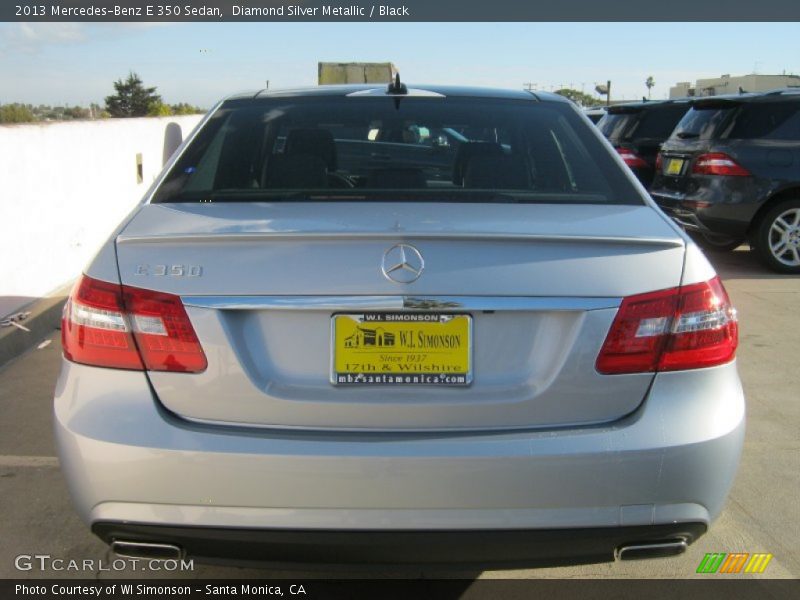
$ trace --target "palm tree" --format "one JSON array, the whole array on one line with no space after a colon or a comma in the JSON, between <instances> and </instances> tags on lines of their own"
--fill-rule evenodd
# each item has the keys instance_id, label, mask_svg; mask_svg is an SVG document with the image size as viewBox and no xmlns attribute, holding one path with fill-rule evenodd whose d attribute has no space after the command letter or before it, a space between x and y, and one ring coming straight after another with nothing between
<instances>
[{"instance_id":1,"label":"palm tree","mask_svg":"<svg viewBox=\"0 0 800 600\"><path fill-rule=\"evenodd\" d=\"M648 89L648 100L650 99L651 95L651 89L654 87L655 83L654 79L652 76L648 76L646 80L645 84Z\"/></svg>"}]
</instances>

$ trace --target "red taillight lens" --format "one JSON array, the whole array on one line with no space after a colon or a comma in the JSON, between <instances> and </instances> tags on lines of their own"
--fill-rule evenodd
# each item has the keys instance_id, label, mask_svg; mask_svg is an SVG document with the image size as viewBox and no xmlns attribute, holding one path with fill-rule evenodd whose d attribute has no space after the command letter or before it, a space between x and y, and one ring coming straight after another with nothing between
<instances>
[{"instance_id":1,"label":"red taillight lens","mask_svg":"<svg viewBox=\"0 0 800 600\"><path fill-rule=\"evenodd\" d=\"M608 374L685 370L724 364L733 359L738 342L738 331L736 313L732 306L719 277L706 282L624 298L596 362L597 371Z\"/></svg>"},{"instance_id":2,"label":"red taillight lens","mask_svg":"<svg viewBox=\"0 0 800 600\"><path fill-rule=\"evenodd\" d=\"M659 152L656 157L655 166L656 171L661 171L663 164L663 158L661 153Z\"/></svg>"},{"instance_id":3,"label":"red taillight lens","mask_svg":"<svg viewBox=\"0 0 800 600\"><path fill-rule=\"evenodd\" d=\"M707 153L699 156L695 161L692 171L694 174L709 175L736 176L751 176L750 172L725 153Z\"/></svg>"},{"instance_id":4,"label":"red taillight lens","mask_svg":"<svg viewBox=\"0 0 800 600\"><path fill-rule=\"evenodd\" d=\"M685 286L680 289L680 305L672 325L671 332L660 361L659 371L671 371L706 367L726 363L734 358L738 342L738 326L736 313L719 278L718 276L707 282Z\"/></svg>"},{"instance_id":5,"label":"red taillight lens","mask_svg":"<svg viewBox=\"0 0 800 600\"><path fill-rule=\"evenodd\" d=\"M65 357L74 362L106 367L142 370L143 366L134 341L122 303L121 286L92 279L84 276L76 285L65 305L62 320L62 346Z\"/></svg>"},{"instance_id":6,"label":"red taillight lens","mask_svg":"<svg viewBox=\"0 0 800 600\"><path fill-rule=\"evenodd\" d=\"M647 163L631 149L622 147L617 147L616 149L618 153L623 160L629 167L633 168L637 168L646 167Z\"/></svg>"},{"instance_id":7,"label":"red taillight lens","mask_svg":"<svg viewBox=\"0 0 800 600\"><path fill-rule=\"evenodd\" d=\"M598 357L596 367L599 372L607 374L629 373L655 371L664 345L671 320L677 309L677 288L624 298Z\"/></svg>"},{"instance_id":8,"label":"red taillight lens","mask_svg":"<svg viewBox=\"0 0 800 600\"><path fill-rule=\"evenodd\" d=\"M145 366L146 370L167 371L200 372L206 369L207 363L205 356L181 300L178 296L123 285L123 300L131 320L134 335Z\"/></svg>"},{"instance_id":9,"label":"red taillight lens","mask_svg":"<svg viewBox=\"0 0 800 600\"><path fill-rule=\"evenodd\" d=\"M207 366L206 358L179 297L169 294L103 282L84 276L77 285L65 307L62 322L62 343L65 357L71 361L90 365L124 369L193 372L203 371Z\"/></svg>"}]
</instances>

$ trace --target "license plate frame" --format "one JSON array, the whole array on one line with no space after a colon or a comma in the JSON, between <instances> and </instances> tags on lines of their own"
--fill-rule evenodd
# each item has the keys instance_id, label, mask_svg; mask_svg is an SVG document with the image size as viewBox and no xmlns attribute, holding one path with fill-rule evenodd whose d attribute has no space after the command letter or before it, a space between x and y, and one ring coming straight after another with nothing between
<instances>
[{"instance_id":1,"label":"license plate frame","mask_svg":"<svg viewBox=\"0 0 800 600\"><path fill-rule=\"evenodd\" d=\"M389 387L415 387L419 386L464 387L471 385L473 380L473 319L470 313L347 312L331 314L330 353L330 383L335 386L358 386L381 385ZM419 338L420 333L430 344L439 343L443 346L423 348L415 345L426 340ZM345 338L350 339L350 346L345 347ZM370 323L378 326L370 329ZM336 327L341 322L341 329Z\"/></svg>"}]
</instances>

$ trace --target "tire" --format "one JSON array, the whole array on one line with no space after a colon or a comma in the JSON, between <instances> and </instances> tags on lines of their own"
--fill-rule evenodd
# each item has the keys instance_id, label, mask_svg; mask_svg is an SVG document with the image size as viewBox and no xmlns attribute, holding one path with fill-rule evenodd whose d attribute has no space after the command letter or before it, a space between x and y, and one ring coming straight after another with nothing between
<instances>
[{"instance_id":1,"label":"tire","mask_svg":"<svg viewBox=\"0 0 800 600\"><path fill-rule=\"evenodd\" d=\"M753 241L756 255L763 264L772 270L781 273L800 274L800 198L793 198L779 203L767 211L760 220L755 230Z\"/></svg>"},{"instance_id":2,"label":"tire","mask_svg":"<svg viewBox=\"0 0 800 600\"><path fill-rule=\"evenodd\" d=\"M733 237L721 235L698 233L693 232L691 236L700 247L707 251L719 253L730 252L737 248L745 242L745 237Z\"/></svg>"}]
</instances>

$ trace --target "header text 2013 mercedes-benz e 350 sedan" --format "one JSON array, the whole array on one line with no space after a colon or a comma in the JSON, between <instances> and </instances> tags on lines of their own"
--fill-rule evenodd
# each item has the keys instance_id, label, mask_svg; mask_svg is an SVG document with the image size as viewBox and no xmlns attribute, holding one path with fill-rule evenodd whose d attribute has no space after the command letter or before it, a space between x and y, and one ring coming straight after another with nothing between
<instances>
[{"instance_id":1,"label":"header text 2013 mercedes-benz e 350 sedan","mask_svg":"<svg viewBox=\"0 0 800 600\"><path fill-rule=\"evenodd\" d=\"M86 268L64 310L63 365L55 396L55 425L63 469L80 516L120 555L275 562L494 563L545 564L678 554L701 535L722 509L736 471L744 435L744 400L734 358L737 342L737 316L717 275L699 250L653 203L604 138L571 103L552 94L404 85L398 81L388 86L338 86L234 96L214 108L167 165L161 178Z\"/></svg>"}]
</instances>

